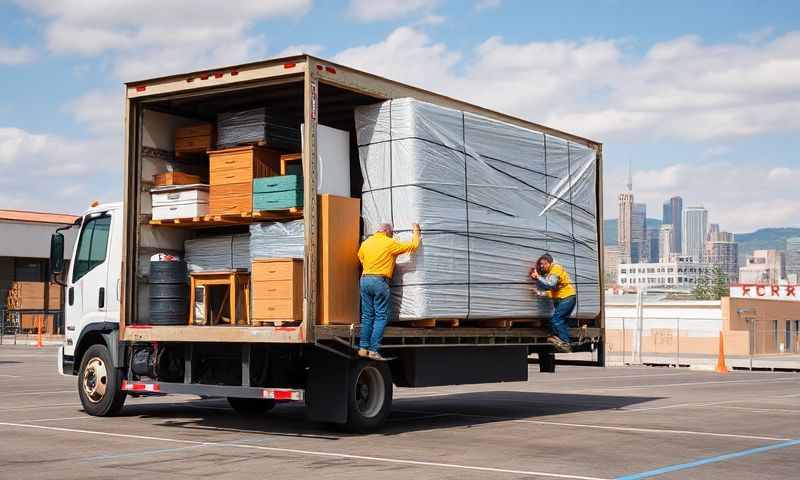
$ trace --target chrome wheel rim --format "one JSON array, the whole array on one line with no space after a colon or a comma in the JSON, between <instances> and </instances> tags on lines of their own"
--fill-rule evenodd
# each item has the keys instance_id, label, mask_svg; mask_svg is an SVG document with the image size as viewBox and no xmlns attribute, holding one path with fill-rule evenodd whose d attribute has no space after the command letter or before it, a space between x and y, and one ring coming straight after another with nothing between
<instances>
[{"instance_id":1,"label":"chrome wheel rim","mask_svg":"<svg viewBox=\"0 0 800 480\"><path fill-rule=\"evenodd\" d=\"M366 366L360 372L356 383L355 400L357 410L363 417L370 418L374 417L379 414L385 400L385 386L383 378L378 369L373 366Z\"/></svg>"},{"instance_id":2,"label":"chrome wheel rim","mask_svg":"<svg viewBox=\"0 0 800 480\"><path fill-rule=\"evenodd\" d=\"M104 397L107 389L108 379L107 370L105 364L102 359L98 357L93 357L87 364L82 376L82 385L86 398L93 403L99 403Z\"/></svg>"}]
</instances>

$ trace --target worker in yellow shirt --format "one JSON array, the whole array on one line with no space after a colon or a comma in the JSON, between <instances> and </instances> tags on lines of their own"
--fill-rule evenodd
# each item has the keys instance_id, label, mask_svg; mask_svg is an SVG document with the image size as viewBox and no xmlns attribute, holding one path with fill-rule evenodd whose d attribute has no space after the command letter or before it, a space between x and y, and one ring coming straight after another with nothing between
<instances>
[{"instance_id":1,"label":"worker in yellow shirt","mask_svg":"<svg viewBox=\"0 0 800 480\"><path fill-rule=\"evenodd\" d=\"M535 289L544 296L552 298L554 309L550 323L553 334L548 340L558 351L566 353L571 351L569 331L567 324L567 320L576 305L576 290L566 269L562 265L554 263L552 255L544 254L538 260L535 267L531 271L530 275L535 283Z\"/></svg>"},{"instance_id":2,"label":"worker in yellow shirt","mask_svg":"<svg viewBox=\"0 0 800 480\"><path fill-rule=\"evenodd\" d=\"M420 229L418 224L413 224L413 233L411 242L399 242L393 238L393 227L389 224L381 224L375 233L364 241L359 248L358 256L363 268L360 285L361 323L359 356L371 358L375 360L385 360L378 352L385 327L388 321L390 305L390 284L394 270L396 256L416 250L420 244Z\"/></svg>"}]
</instances>

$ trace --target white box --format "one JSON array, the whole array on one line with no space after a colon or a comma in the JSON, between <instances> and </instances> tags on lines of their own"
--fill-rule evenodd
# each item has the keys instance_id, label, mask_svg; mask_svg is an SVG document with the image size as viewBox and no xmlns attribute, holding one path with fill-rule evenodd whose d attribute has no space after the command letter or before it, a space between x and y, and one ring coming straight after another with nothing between
<instances>
[{"instance_id":1,"label":"white box","mask_svg":"<svg viewBox=\"0 0 800 480\"><path fill-rule=\"evenodd\" d=\"M346 197L351 197L350 176L350 136L349 132L332 128L319 124L317 128L317 152L318 158L317 193L334 195ZM304 127L301 123L301 140Z\"/></svg>"},{"instance_id":2,"label":"white box","mask_svg":"<svg viewBox=\"0 0 800 480\"><path fill-rule=\"evenodd\" d=\"M204 185L191 185L187 186L173 186L151 190L152 208L152 220L161 220L181 218L200 217L208 214L208 187Z\"/></svg>"}]
</instances>

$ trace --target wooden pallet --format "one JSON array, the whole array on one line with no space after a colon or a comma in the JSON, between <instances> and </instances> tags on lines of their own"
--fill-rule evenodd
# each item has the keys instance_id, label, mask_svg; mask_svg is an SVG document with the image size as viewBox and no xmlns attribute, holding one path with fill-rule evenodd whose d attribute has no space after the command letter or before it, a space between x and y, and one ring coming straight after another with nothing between
<instances>
[{"instance_id":1,"label":"wooden pallet","mask_svg":"<svg viewBox=\"0 0 800 480\"><path fill-rule=\"evenodd\" d=\"M460 324L460 319L425 319L423 320L416 320L409 322L403 322L403 324L407 324L414 328L457 328Z\"/></svg>"},{"instance_id":2,"label":"wooden pallet","mask_svg":"<svg viewBox=\"0 0 800 480\"><path fill-rule=\"evenodd\" d=\"M242 212L238 214L212 215L161 220L149 220L148 224L168 227L191 228L205 228L222 226L241 225L245 225L257 221L269 221L293 219L298 219L303 217L303 208L291 208L291 209L275 211L254 211Z\"/></svg>"}]
</instances>

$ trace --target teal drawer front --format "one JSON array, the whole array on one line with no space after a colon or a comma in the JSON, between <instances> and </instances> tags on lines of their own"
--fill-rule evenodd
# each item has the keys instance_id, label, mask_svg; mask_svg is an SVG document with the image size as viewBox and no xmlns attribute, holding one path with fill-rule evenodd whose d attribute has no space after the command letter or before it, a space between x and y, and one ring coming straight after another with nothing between
<instances>
[{"instance_id":1,"label":"teal drawer front","mask_svg":"<svg viewBox=\"0 0 800 480\"><path fill-rule=\"evenodd\" d=\"M255 193L253 196L253 210L279 210L303 206L303 190L294 190L290 191L265 193Z\"/></svg>"},{"instance_id":2,"label":"teal drawer front","mask_svg":"<svg viewBox=\"0 0 800 480\"><path fill-rule=\"evenodd\" d=\"M265 193L286 191L301 190L303 189L303 177L296 175L287 175L285 176L278 176L258 178L253 180L253 193Z\"/></svg>"}]
</instances>

